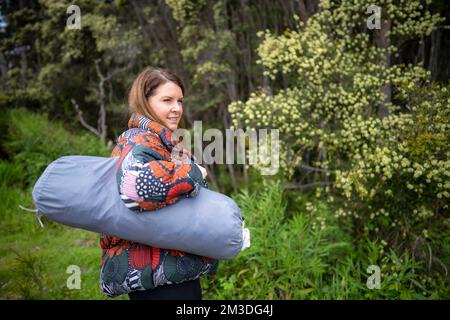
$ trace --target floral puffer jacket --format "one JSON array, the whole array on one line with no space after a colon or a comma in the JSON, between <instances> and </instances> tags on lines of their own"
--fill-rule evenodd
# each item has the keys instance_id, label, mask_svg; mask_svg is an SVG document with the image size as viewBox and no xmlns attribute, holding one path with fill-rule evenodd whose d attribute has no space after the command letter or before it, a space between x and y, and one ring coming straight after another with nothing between
<instances>
[{"instance_id":1,"label":"floral puffer jacket","mask_svg":"<svg viewBox=\"0 0 450 320\"><path fill-rule=\"evenodd\" d=\"M111 156L120 156L116 171L117 181L121 198L129 209L135 211L129 214L139 214L139 212L155 210L174 203L184 197L194 197L199 191L200 186L207 187L207 182L203 179L200 169L195 165L193 156L184 149L178 150L178 146L171 137L171 131L160 124L138 113L133 113L128 123L129 130L121 134ZM207 257L203 257L175 250L158 248L137 243L106 234L101 234L100 243L103 252L101 261L100 282L101 289L108 297L113 297L133 291L151 289L161 285L182 282L195 279L207 273L213 275L217 272L218 261ZM171 157L171 151L179 151L180 158Z\"/></svg>"}]
</instances>

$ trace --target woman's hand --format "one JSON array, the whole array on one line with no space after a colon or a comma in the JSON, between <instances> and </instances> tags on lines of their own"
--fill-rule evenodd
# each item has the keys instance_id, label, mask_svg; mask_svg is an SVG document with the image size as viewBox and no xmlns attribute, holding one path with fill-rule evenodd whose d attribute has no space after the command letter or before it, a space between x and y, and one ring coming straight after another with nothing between
<instances>
[{"instance_id":1,"label":"woman's hand","mask_svg":"<svg viewBox=\"0 0 450 320\"><path fill-rule=\"evenodd\" d=\"M207 170L203 167L197 164L196 164L198 168L199 168L202 173L203 179L206 179L207 174Z\"/></svg>"}]
</instances>

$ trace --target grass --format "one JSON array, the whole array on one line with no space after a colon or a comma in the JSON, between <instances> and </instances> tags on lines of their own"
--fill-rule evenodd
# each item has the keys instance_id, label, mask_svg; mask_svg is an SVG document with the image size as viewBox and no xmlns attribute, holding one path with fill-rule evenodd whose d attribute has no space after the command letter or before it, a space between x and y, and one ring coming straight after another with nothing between
<instances>
[{"instance_id":1,"label":"grass","mask_svg":"<svg viewBox=\"0 0 450 320\"><path fill-rule=\"evenodd\" d=\"M0 257L0 298L5 299L107 299L99 289L99 276L101 253L98 234L57 224L44 219L44 228L41 228L32 213L26 212L18 208L18 204L30 205L27 195L31 195L31 190L24 192L17 188L10 188L7 193L9 194L8 211L3 205L0 211L1 216ZM72 275L66 272L69 265L78 265L81 270L81 290L67 288L67 280ZM5 198L5 185L0 188L1 199ZM124 296L120 299L129 299Z\"/></svg>"}]
</instances>

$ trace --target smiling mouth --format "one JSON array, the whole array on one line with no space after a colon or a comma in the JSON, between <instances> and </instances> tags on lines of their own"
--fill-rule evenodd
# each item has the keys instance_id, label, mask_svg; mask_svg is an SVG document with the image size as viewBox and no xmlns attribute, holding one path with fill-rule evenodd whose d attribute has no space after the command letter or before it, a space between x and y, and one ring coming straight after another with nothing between
<instances>
[{"instance_id":1,"label":"smiling mouth","mask_svg":"<svg viewBox=\"0 0 450 320\"><path fill-rule=\"evenodd\" d=\"M168 117L169 120L174 121L178 121L179 117Z\"/></svg>"}]
</instances>

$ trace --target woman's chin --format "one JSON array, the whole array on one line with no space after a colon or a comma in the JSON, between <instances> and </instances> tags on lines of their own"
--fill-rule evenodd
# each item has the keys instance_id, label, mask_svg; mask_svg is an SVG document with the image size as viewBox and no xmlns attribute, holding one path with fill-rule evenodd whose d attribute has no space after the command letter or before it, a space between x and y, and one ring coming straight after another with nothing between
<instances>
[{"instance_id":1,"label":"woman's chin","mask_svg":"<svg viewBox=\"0 0 450 320\"><path fill-rule=\"evenodd\" d=\"M169 130L174 131L176 128L177 130L178 124L166 124L166 126Z\"/></svg>"}]
</instances>

